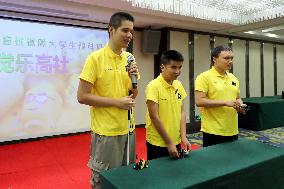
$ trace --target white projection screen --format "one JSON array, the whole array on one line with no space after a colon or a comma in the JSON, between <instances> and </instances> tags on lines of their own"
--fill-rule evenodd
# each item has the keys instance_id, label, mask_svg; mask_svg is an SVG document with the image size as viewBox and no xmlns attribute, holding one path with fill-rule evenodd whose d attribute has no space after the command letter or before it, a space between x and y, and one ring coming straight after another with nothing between
<instances>
[{"instance_id":1,"label":"white projection screen","mask_svg":"<svg viewBox=\"0 0 284 189\"><path fill-rule=\"evenodd\" d=\"M100 48L106 44L108 40L108 35L107 30L53 24L49 24L41 22L31 22L20 20L0 19L1 28L0 33L0 142L46 136L79 132L89 130L90 123L89 112L89 106L81 105L77 102L76 94L79 81L78 78L84 64L87 55L91 52Z\"/></svg>"}]
</instances>

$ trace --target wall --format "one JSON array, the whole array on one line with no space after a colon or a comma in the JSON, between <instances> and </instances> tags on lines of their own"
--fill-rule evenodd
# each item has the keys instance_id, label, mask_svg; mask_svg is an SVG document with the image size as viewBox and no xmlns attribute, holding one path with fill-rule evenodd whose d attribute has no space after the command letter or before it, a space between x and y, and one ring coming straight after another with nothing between
<instances>
[{"instance_id":1,"label":"wall","mask_svg":"<svg viewBox=\"0 0 284 189\"><path fill-rule=\"evenodd\" d=\"M273 96L274 94L274 75L273 50L273 45L271 44L265 43L264 46L264 96Z\"/></svg>"},{"instance_id":2,"label":"wall","mask_svg":"<svg viewBox=\"0 0 284 189\"><path fill-rule=\"evenodd\" d=\"M245 75L246 71L245 66L245 49L246 51L245 45L245 41L236 39L233 43L233 52L234 56L233 63L233 74L239 79L240 85L240 96L242 97L246 97L246 80Z\"/></svg>"},{"instance_id":3,"label":"wall","mask_svg":"<svg viewBox=\"0 0 284 189\"><path fill-rule=\"evenodd\" d=\"M141 46L142 48L141 40L142 36L142 32L136 31L135 32L133 39L133 54L135 57L137 63L141 77L141 78L138 82L138 89L139 93L136 100L135 115L135 121L137 125L140 124L145 124L146 107L145 96L145 89L148 83L153 79L154 79L154 55L152 54L146 54L142 53Z\"/></svg>"},{"instance_id":4,"label":"wall","mask_svg":"<svg viewBox=\"0 0 284 189\"><path fill-rule=\"evenodd\" d=\"M284 91L284 72L283 74L284 70L284 45L277 45L277 94L280 95L282 94L282 91Z\"/></svg>"},{"instance_id":5,"label":"wall","mask_svg":"<svg viewBox=\"0 0 284 189\"><path fill-rule=\"evenodd\" d=\"M173 49L178 51L183 54L184 60L183 66L182 68L182 72L178 79L183 85L185 89L188 96L187 97L184 102L184 109L186 113L186 118L188 123L189 121L190 112L189 109L189 97L190 99L189 92L189 62L188 39L188 33L182 32L171 31L170 34L170 49Z\"/></svg>"},{"instance_id":6,"label":"wall","mask_svg":"<svg viewBox=\"0 0 284 189\"><path fill-rule=\"evenodd\" d=\"M210 45L209 41L210 37L209 35L195 35L194 38L194 79L201 73L205 71L206 70L210 69L211 62L210 53ZM195 115L199 115L200 113L200 112L196 105L195 108Z\"/></svg>"},{"instance_id":7,"label":"wall","mask_svg":"<svg viewBox=\"0 0 284 189\"><path fill-rule=\"evenodd\" d=\"M249 88L251 97L257 97L261 96L261 80L260 49L260 42L250 41L249 44ZM202 72L207 71L210 67L210 39L209 35L195 34L194 39L194 79ZM240 80L240 96L245 99L246 95L246 57L245 59L246 51L246 40L234 39L233 42L232 47L234 55L233 65L233 74ZM269 43L265 43L263 47L263 57L264 75L263 79L264 85L264 96L274 96L274 75L273 52L273 45ZM181 51L186 58L188 57L188 32L174 31L170 31L170 45L171 49L175 49ZM282 74L284 69L284 45L277 45L277 92L278 96L284 89L284 74ZM190 86L189 79L189 71L187 65L182 73L181 80L186 87ZM228 38L224 37L215 37L215 46L222 45L228 45ZM195 113L197 116L200 112L196 106ZM188 87L187 89L189 94Z\"/></svg>"},{"instance_id":8,"label":"wall","mask_svg":"<svg viewBox=\"0 0 284 189\"><path fill-rule=\"evenodd\" d=\"M261 96L261 88L260 63L260 43L256 42L250 42L249 45L250 49L249 50L249 69L250 87L250 96L253 97L257 97Z\"/></svg>"},{"instance_id":9,"label":"wall","mask_svg":"<svg viewBox=\"0 0 284 189\"><path fill-rule=\"evenodd\" d=\"M227 47L228 43L228 38L220 37L215 37L215 47L221 45L226 45Z\"/></svg>"}]
</instances>

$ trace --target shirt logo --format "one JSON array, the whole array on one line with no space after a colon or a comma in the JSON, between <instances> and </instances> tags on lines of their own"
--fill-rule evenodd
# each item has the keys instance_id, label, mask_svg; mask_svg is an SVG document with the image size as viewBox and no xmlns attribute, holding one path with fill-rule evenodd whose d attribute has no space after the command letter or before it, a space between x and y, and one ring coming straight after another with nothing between
<instances>
[{"instance_id":1,"label":"shirt logo","mask_svg":"<svg viewBox=\"0 0 284 189\"><path fill-rule=\"evenodd\" d=\"M235 86L236 86L236 84L233 80L232 82L232 85Z\"/></svg>"},{"instance_id":2,"label":"shirt logo","mask_svg":"<svg viewBox=\"0 0 284 189\"><path fill-rule=\"evenodd\" d=\"M177 94L179 100L180 98L181 100L181 95L182 94L178 93L178 89L176 89L175 94Z\"/></svg>"},{"instance_id":3,"label":"shirt logo","mask_svg":"<svg viewBox=\"0 0 284 189\"><path fill-rule=\"evenodd\" d=\"M127 64L125 67L126 72L128 72L130 66Z\"/></svg>"}]
</instances>

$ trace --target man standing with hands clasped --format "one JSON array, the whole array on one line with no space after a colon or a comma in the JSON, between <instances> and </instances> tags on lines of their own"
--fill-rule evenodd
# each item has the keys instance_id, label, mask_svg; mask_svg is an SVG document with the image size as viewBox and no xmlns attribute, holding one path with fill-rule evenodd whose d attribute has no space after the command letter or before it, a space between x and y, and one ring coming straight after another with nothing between
<instances>
[{"instance_id":1,"label":"man standing with hands clasped","mask_svg":"<svg viewBox=\"0 0 284 189\"><path fill-rule=\"evenodd\" d=\"M138 93L137 89L132 86L130 77L133 75L137 76L138 70L135 63L128 65L128 57L133 55L122 50L127 48L132 39L134 18L130 14L122 12L117 12L111 16L108 29L110 39L107 45L103 48L91 53L88 57L80 76L80 81L77 94L78 100L81 104L85 104L91 106L91 127L92 135L90 159L88 165L92 171L91 183L93 188L101 188L99 173L102 171L126 165L129 157L130 163L134 163L136 154L135 149L135 132L133 124L128 132L128 111L135 106L134 100ZM128 140L128 133L129 133L129 151L127 150ZM131 90L131 95L128 94Z\"/></svg>"},{"instance_id":2,"label":"man standing with hands clasped","mask_svg":"<svg viewBox=\"0 0 284 189\"><path fill-rule=\"evenodd\" d=\"M197 106L200 107L202 117L201 124L201 130L203 133L203 147L205 147L221 143L237 140L238 138L238 112L245 113L244 107L246 106L240 98L239 81L232 73L229 73L233 63L233 53L231 48L223 46L218 46L211 51L211 60L213 64L211 69L202 73L196 78L195 87L195 101Z\"/></svg>"},{"instance_id":3,"label":"man standing with hands clasped","mask_svg":"<svg viewBox=\"0 0 284 189\"><path fill-rule=\"evenodd\" d=\"M185 146L185 150L190 151L191 147L186 135L186 118L184 108L184 100L187 95L180 81L176 80L181 73L181 70L184 59L181 53L174 50L170 50L163 53L161 57L160 64L162 72L159 76L148 84L146 90L146 101L148 110L146 117L146 124L147 156L148 160L154 159L166 156L169 156L175 158L179 158L179 154L178 152L181 148L181 143Z\"/></svg>"}]
</instances>

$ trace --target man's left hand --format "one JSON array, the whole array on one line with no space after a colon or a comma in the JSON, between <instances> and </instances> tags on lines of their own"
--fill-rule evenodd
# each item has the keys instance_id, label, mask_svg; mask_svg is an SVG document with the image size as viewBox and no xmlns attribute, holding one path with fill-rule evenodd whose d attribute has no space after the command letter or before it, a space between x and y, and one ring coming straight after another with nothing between
<instances>
[{"instance_id":1,"label":"man's left hand","mask_svg":"<svg viewBox=\"0 0 284 189\"><path fill-rule=\"evenodd\" d=\"M137 78L138 72L138 68L136 63L132 64L131 64L128 70L129 77L131 75L136 75Z\"/></svg>"},{"instance_id":2,"label":"man's left hand","mask_svg":"<svg viewBox=\"0 0 284 189\"><path fill-rule=\"evenodd\" d=\"M240 99L237 99L235 104L234 107L237 111L238 112L244 114L246 114L246 112L244 108L241 107L246 106L246 105L242 103L244 102Z\"/></svg>"},{"instance_id":3,"label":"man's left hand","mask_svg":"<svg viewBox=\"0 0 284 189\"><path fill-rule=\"evenodd\" d=\"M186 151L190 152L191 150L191 145L187 138L183 138L185 139L182 139L182 143L184 146Z\"/></svg>"}]
</instances>

